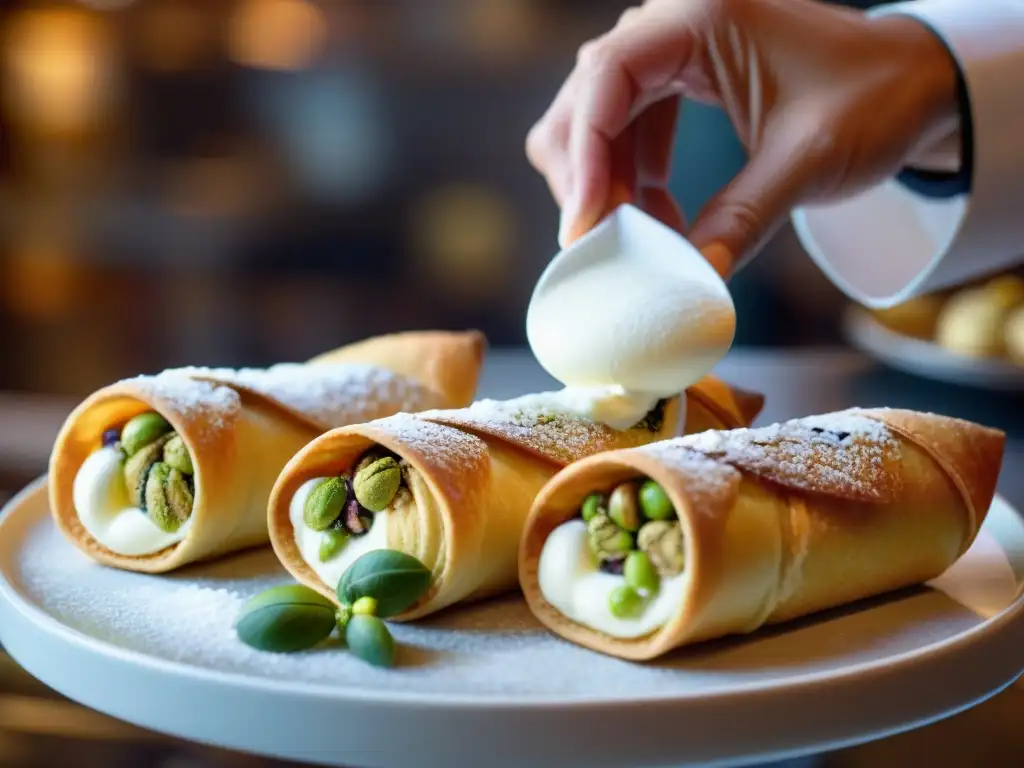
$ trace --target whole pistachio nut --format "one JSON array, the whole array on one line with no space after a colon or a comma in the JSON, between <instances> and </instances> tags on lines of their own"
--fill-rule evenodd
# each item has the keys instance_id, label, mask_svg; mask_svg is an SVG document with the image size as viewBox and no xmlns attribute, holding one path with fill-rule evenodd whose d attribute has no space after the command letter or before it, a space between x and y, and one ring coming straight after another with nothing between
<instances>
[{"instance_id":1,"label":"whole pistachio nut","mask_svg":"<svg viewBox=\"0 0 1024 768\"><path fill-rule=\"evenodd\" d=\"M306 525L313 530L320 531L327 530L338 519L345 505L347 494L345 481L341 478L333 477L324 480L314 487L305 501L303 512L303 518Z\"/></svg>"},{"instance_id":2,"label":"whole pistachio nut","mask_svg":"<svg viewBox=\"0 0 1024 768\"><path fill-rule=\"evenodd\" d=\"M641 614L645 606L645 600L637 591L628 585L624 584L612 590L608 597L610 613L617 618L635 618Z\"/></svg>"},{"instance_id":3,"label":"whole pistachio nut","mask_svg":"<svg viewBox=\"0 0 1024 768\"><path fill-rule=\"evenodd\" d=\"M142 448L170 432L172 428L165 418L158 413L150 411L141 414L128 421L123 428L121 434L121 441L123 449L128 456L132 456Z\"/></svg>"},{"instance_id":4,"label":"whole pistachio nut","mask_svg":"<svg viewBox=\"0 0 1024 768\"><path fill-rule=\"evenodd\" d=\"M678 521L659 521L647 522L640 530L638 536L638 546L645 553L662 577L674 576L683 570L685 563L682 528Z\"/></svg>"},{"instance_id":5,"label":"whole pistachio nut","mask_svg":"<svg viewBox=\"0 0 1024 768\"><path fill-rule=\"evenodd\" d=\"M594 493L586 497L581 507L581 514L584 521L588 522L594 517L599 514L607 514L606 502L604 496L598 493Z\"/></svg>"},{"instance_id":6,"label":"whole pistachio nut","mask_svg":"<svg viewBox=\"0 0 1024 768\"><path fill-rule=\"evenodd\" d=\"M650 595L657 593L660 586L660 576L646 553L642 551L633 551L626 557L623 568L623 576L627 584L639 592Z\"/></svg>"},{"instance_id":7,"label":"whole pistachio nut","mask_svg":"<svg viewBox=\"0 0 1024 768\"><path fill-rule=\"evenodd\" d=\"M587 523L589 542L593 552L600 560L613 560L623 558L633 547L634 542L632 535L618 526L607 515L597 515Z\"/></svg>"},{"instance_id":8,"label":"whole pistachio nut","mask_svg":"<svg viewBox=\"0 0 1024 768\"><path fill-rule=\"evenodd\" d=\"M321 562L327 562L338 554L343 551L349 542L350 538L347 532L333 527L323 532L320 541L318 554Z\"/></svg>"},{"instance_id":9,"label":"whole pistachio nut","mask_svg":"<svg viewBox=\"0 0 1024 768\"><path fill-rule=\"evenodd\" d=\"M353 479L353 485L355 496L361 505L372 512L379 512L384 510L390 503L397 493L401 482L401 469L393 457L385 457L375 461L357 472Z\"/></svg>"},{"instance_id":10,"label":"whole pistachio nut","mask_svg":"<svg viewBox=\"0 0 1024 768\"><path fill-rule=\"evenodd\" d=\"M192 460L189 451L180 435L174 433L163 447L163 461L172 467L185 474L190 475L194 474L194 469Z\"/></svg>"},{"instance_id":11,"label":"whole pistachio nut","mask_svg":"<svg viewBox=\"0 0 1024 768\"><path fill-rule=\"evenodd\" d=\"M650 520L668 520L674 518L676 514L673 505L663 488L656 481L648 479L641 485L638 496L641 511L644 517Z\"/></svg>"},{"instance_id":12,"label":"whole pistachio nut","mask_svg":"<svg viewBox=\"0 0 1024 768\"><path fill-rule=\"evenodd\" d=\"M170 438L169 434L164 436L145 446L125 461L123 470L128 494L129 501L133 506L145 509L145 490L148 477L152 466L162 458L164 445Z\"/></svg>"},{"instance_id":13,"label":"whole pistachio nut","mask_svg":"<svg viewBox=\"0 0 1024 768\"><path fill-rule=\"evenodd\" d=\"M641 522L640 511L637 496L638 485L633 482L627 482L619 485L612 491L608 503L608 515L618 526L632 533L639 530Z\"/></svg>"},{"instance_id":14,"label":"whole pistachio nut","mask_svg":"<svg viewBox=\"0 0 1024 768\"><path fill-rule=\"evenodd\" d=\"M193 498L186 476L179 471L162 462L156 462L151 469L145 487L146 511L151 520L163 531L173 533L188 519L192 512Z\"/></svg>"}]
</instances>

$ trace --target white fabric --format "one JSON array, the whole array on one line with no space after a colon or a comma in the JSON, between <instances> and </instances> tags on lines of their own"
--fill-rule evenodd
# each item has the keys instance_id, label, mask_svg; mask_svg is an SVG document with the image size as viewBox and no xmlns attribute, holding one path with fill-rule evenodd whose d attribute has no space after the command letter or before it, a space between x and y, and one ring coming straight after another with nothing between
<instances>
[{"instance_id":1,"label":"white fabric","mask_svg":"<svg viewBox=\"0 0 1024 768\"><path fill-rule=\"evenodd\" d=\"M1024 0L916 0L875 8L872 14L905 14L921 20L943 39L955 57L964 76L971 103L974 162L971 194L941 201L923 198L892 179L843 202L797 209L791 218L802 245L827 276L853 300L873 308L889 307L921 294L967 281L1024 261Z\"/></svg>"}]
</instances>

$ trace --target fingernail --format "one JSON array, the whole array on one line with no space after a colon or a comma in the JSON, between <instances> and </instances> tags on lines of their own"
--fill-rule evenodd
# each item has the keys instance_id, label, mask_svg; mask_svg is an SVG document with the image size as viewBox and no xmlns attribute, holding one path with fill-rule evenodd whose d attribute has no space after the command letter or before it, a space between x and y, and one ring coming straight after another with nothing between
<instances>
[{"instance_id":1,"label":"fingernail","mask_svg":"<svg viewBox=\"0 0 1024 768\"><path fill-rule=\"evenodd\" d=\"M578 198L574 195L569 195L565 204L562 208L559 228L558 239L560 248L566 248L572 241L574 232L573 231L579 216L579 203Z\"/></svg>"},{"instance_id":2,"label":"fingernail","mask_svg":"<svg viewBox=\"0 0 1024 768\"><path fill-rule=\"evenodd\" d=\"M719 242L714 242L703 248L701 252L705 258L719 274L724 279L728 279L731 273L735 260L733 255L729 249L723 244Z\"/></svg>"}]
</instances>

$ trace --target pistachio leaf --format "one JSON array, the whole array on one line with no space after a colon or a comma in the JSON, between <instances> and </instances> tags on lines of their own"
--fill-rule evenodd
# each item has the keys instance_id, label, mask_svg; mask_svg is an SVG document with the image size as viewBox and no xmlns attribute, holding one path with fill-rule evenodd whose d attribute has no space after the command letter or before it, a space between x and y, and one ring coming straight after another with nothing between
<instances>
[{"instance_id":1,"label":"pistachio leaf","mask_svg":"<svg viewBox=\"0 0 1024 768\"><path fill-rule=\"evenodd\" d=\"M359 557L343 574L337 586L337 594L342 603L351 605L361 597L373 597L377 602L377 616L384 618L400 614L413 605L429 588L431 580L431 571L413 556L394 550L374 550Z\"/></svg>"},{"instance_id":2,"label":"pistachio leaf","mask_svg":"<svg viewBox=\"0 0 1024 768\"><path fill-rule=\"evenodd\" d=\"M333 603L313 590L302 585L282 585L265 591L251 598L244 607L240 618L236 625L236 633L243 643L259 650L274 652L294 652L312 648L330 635L335 625L335 608Z\"/></svg>"},{"instance_id":3,"label":"pistachio leaf","mask_svg":"<svg viewBox=\"0 0 1024 768\"><path fill-rule=\"evenodd\" d=\"M396 653L396 645L386 624L375 616L363 615L355 615L349 621L346 627L345 640L349 650L361 659L375 666L386 667L393 666Z\"/></svg>"}]
</instances>

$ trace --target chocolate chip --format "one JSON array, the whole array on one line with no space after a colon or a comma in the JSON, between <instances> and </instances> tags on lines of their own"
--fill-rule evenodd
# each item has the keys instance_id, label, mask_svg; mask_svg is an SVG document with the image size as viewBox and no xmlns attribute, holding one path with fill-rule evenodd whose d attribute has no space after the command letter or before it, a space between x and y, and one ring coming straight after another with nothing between
<instances>
[{"instance_id":1,"label":"chocolate chip","mask_svg":"<svg viewBox=\"0 0 1024 768\"><path fill-rule=\"evenodd\" d=\"M111 428L104 431L102 435L102 445L105 447L109 447L115 445L120 439L121 430L117 428Z\"/></svg>"}]
</instances>

